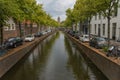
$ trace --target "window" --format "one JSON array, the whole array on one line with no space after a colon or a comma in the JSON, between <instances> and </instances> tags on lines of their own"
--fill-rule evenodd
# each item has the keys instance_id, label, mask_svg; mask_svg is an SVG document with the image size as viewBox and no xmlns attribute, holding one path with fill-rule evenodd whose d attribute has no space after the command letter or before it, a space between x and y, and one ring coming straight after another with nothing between
<instances>
[{"instance_id":1,"label":"window","mask_svg":"<svg viewBox=\"0 0 120 80\"><path fill-rule=\"evenodd\" d=\"M12 24L12 29L10 30L15 30L15 24Z\"/></svg>"},{"instance_id":2,"label":"window","mask_svg":"<svg viewBox=\"0 0 120 80\"><path fill-rule=\"evenodd\" d=\"M5 26L4 29L6 31L8 31L9 27L8 29L8 26Z\"/></svg>"},{"instance_id":3,"label":"window","mask_svg":"<svg viewBox=\"0 0 120 80\"><path fill-rule=\"evenodd\" d=\"M103 24L103 35L105 35L105 24Z\"/></svg>"},{"instance_id":4,"label":"window","mask_svg":"<svg viewBox=\"0 0 120 80\"><path fill-rule=\"evenodd\" d=\"M101 26L102 25L98 24L98 35L100 38L101 34Z\"/></svg>"},{"instance_id":5,"label":"window","mask_svg":"<svg viewBox=\"0 0 120 80\"><path fill-rule=\"evenodd\" d=\"M112 29L112 39L115 40L116 38L116 27L117 27L116 23L113 23L112 26L113 26Z\"/></svg>"},{"instance_id":6,"label":"window","mask_svg":"<svg viewBox=\"0 0 120 80\"><path fill-rule=\"evenodd\" d=\"M37 24L33 24L33 27L37 27Z\"/></svg>"},{"instance_id":7,"label":"window","mask_svg":"<svg viewBox=\"0 0 120 80\"><path fill-rule=\"evenodd\" d=\"M95 35L96 33L96 23L95 25Z\"/></svg>"}]
</instances>

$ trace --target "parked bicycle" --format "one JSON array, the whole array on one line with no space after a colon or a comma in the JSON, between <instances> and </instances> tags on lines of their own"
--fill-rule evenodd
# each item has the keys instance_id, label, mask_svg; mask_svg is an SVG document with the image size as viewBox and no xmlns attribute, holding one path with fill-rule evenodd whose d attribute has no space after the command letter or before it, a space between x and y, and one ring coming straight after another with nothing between
<instances>
[{"instance_id":1,"label":"parked bicycle","mask_svg":"<svg viewBox=\"0 0 120 80\"><path fill-rule=\"evenodd\" d=\"M115 57L120 57L120 46L110 46L108 49L108 51L106 55L106 56L110 57L108 56Z\"/></svg>"}]
</instances>

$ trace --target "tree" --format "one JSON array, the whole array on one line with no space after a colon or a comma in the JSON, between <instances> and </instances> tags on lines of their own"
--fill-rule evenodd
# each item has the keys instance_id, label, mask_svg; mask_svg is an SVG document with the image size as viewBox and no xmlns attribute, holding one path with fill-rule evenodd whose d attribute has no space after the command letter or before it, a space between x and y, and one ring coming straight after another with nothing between
<instances>
[{"instance_id":1,"label":"tree","mask_svg":"<svg viewBox=\"0 0 120 80\"><path fill-rule=\"evenodd\" d=\"M81 22L81 24L85 21L87 20L89 23L88 29L90 27L90 23L92 16L96 14L98 11L96 7L95 8L96 3L95 0L77 0L75 5L74 6L73 10L70 11L68 8L67 15L67 19L69 17L70 18L69 21L70 19L69 23L70 21L76 23ZM89 33L90 35L90 30Z\"/></svg>"},{"instance_id":2,"label":"tree","mask_svg":"<svg viewBox=\"0 0 120 80\"><path fill-rule=\"evenodd\" d=\"M18 6L14 0L7 0L3 1L5 0L0 0L0 6L1 4L0 9L0 42L2 45L3 41L3 27L6 23L7 20L9 20L9 18L15 16L14 12L15 13L19 11L19 10Z\"/></svg>"},{"instance_id":3,"label":"tree","mask_svg":"<svg viewBox=\"0 0 120 80\"><path fill-rule=\"evenodd\" d=\"M101 0L101 2L99 1L100 6L99 7L101 6L100 10L102 14L103 12L103 16L107 18L108 24L108 36L107 34L108 38L108 47L110 44L110 21L112 16L113 18L113 14L116 14L117 13L119 0Z\"/></svg>"},{"instance_id":4,"label":"tree","mask_svg":"<svg viewBox=\"0 0 120 80\"><path fill-rule=\"evenodd\" d=\"M66 11L67 19L66 17L65 24L67 26L71 26L76 23L76 18L74 12L73 14L73 9L68 8Z\"/></svg>"}]
</instances>

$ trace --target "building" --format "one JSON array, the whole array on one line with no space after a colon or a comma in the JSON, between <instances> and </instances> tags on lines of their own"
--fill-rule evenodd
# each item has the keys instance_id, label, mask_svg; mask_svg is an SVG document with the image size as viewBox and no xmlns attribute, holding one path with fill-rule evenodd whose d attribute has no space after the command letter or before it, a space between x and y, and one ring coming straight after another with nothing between
<instances>
[{"instance_id":1,"label":"building","mask_svg":"<svg viewBox=\"0 0 120 80\"><path fill-rule=\"evenodd\" d=\"M57 18L58 23L60 23L60 17Z\"/></svg>"},{"instance_id":2,"label":"building","mask_svg":"<svg viewBox=\"0 0 120 80\"><path fill-rule=\"evenodd\" d=\"M17 31L18 27L16 27L16 25L12 18L10 18L7 22L6 20L6 24L3 29L3 41L4 41L10 37L14 37L18 36L18 32Z\"/></svg>"},{"instance_id":3,"label":"building","mask_svg":"<svg viewBox=\"0 0 120 80\"><path fill-rule=\"evenodd\" d=\"M106 37L107 39L108 31L108 23L107 25L108 21L107 23L107 18L104 17L100 15L97 15L93 17L91 21L90 31L92 31L90 33L94 35L97 35L101 37ZM118 40L118 39L120 36L120 8L118 8L118 10L116 14L115 13L111 19L110 26L110 39L117 40Z\"/></svg>"},{"instance_id":4,"label":"building","mask_svg":"<svg viewBox=\"0 0 120 80\"><path fill-rule=\"evenodd\" d=\"M22 30L23 33L22 33L24 36L32 33L33 34L39 31L40 31L37 25L37 24L34 23L32 24L31 23L28 19L27 21L25 21L21 24ZM30 26L32 25L32 27Z\"/></svg>"},{"instance_id":5,"label":"building","mask_svg":"<svg viewBox=\"0 0 120 80\"><path fill-rule=\"evenodd\" d=\"M6 24L3 28L3 41L4 41L9 38L11 37L15 37L20 36L20 33L19 24L17 21L16 24L12 18L10 18L7 22L6 20ZM25 35L31 34L32 31L32 35L33 34L39 31L38 26L37 28L37 24L33 23L33 27L31 29L31 25L30 21L25 21L27 22L23 21L25 22L21 23L21 31L22 37L27 36Z\"/></svg>"}]
</instances>

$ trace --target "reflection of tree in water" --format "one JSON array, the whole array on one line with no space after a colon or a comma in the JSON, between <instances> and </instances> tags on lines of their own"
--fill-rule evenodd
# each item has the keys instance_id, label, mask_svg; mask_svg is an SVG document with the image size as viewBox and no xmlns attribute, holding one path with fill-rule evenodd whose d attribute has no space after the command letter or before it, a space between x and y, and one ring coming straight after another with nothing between
<instances>
[{"instance_id":1,"label":"reflection of tree in water","mask_svg":"<svg viewBox=\"0 0 120 80\"><path fill-rule=\"evenodd\" d=\"M83 60L79 54L80 54L76 49L75 47L73 52L73 50L71 46L72 46L68 40L67 39L66 37L64 41L65 41L66 50L68 51L68 67L69 69L72 68L74 74L76 79L79 80L89 80L88 72L86 68L83 66L86 66L82 64L84 63Z\"/></svg>"},{"instance_id":2,"label":"reflection of tree in water","mask_svg":"<svg viewBox=\"0 0 120 80\"><path fill-rule=\"evenodd\" d=\"M108 80L106 76L104 75L103 74L96 66L92 63L88 57L86 57L86 55L82 52L81 52L83 57L84 57L85 60L87 64L90 68L92 70L92 74L93 72L95 76L96 75L97 80ZM81 50L80 49L80 51L81 51Z\"/></svg>"},{"instance_id":3,"label":"reflection of tree in water","mask_svg":"<svg viewBox=\"0 0 120 80\"><path fill-rule=\"evenodd\" d=\"M53 44L59 36L59 32L56 33L50 36L44 40L31 52L30 53L29 55L25 55L27 56L23 59L12 69L4 76L3 76L1 80L9 80L7 79L12 80L38 80L38 75L37 75L39 72L39 76L41 74L42 70L42 68L44 68L46 64L46 62L49 56L49 53L53 45Z\"/></svg>"},{"instance_id":4,"label":"reflection of tree in water","mask_svg":"<svg viewBox=\"0 0 120 80\"><path fill-rule=\"evenodd\" d=\"M65 38L64 42L65 41L66 50L68 51L68 67L71 68L72 68L74 74L77 80L109 80L95 67L97 66L93 65L93 63L89 60L88 59L84 54L83 56L84 52L83 54L79 48L78 50L78 47L73 44L75 43L73 43L66 38Z\"/></svg>"},{"instance_id":5,"label":"reflection of tree in water","mask_svg":"<svg viewBox=\"0 0 120 80\"><path fill-rule=\"evenodd\" d=\"M42 69L39 67L45 67L46 64L45 64L50 54L49 54L52 49L51 49L53 46L53 44L59 36L59 32L56 33L50 36L46 39L40 43L38 48L39 50L38 56L36 57L39 57L34 59L35 63L33 63L37 65L36 66L34 65L36 69ZM38 71L42 71L40 70L35 70ZM36 60L37 58L38 60ZM38 62L36 61L40 61ZM39 65L37 64L39 63ZM35 54L35 53L34 52L34 54ZM35 73L36 73L36 72L35 71Z\"/></svg>"}]
</instances>

